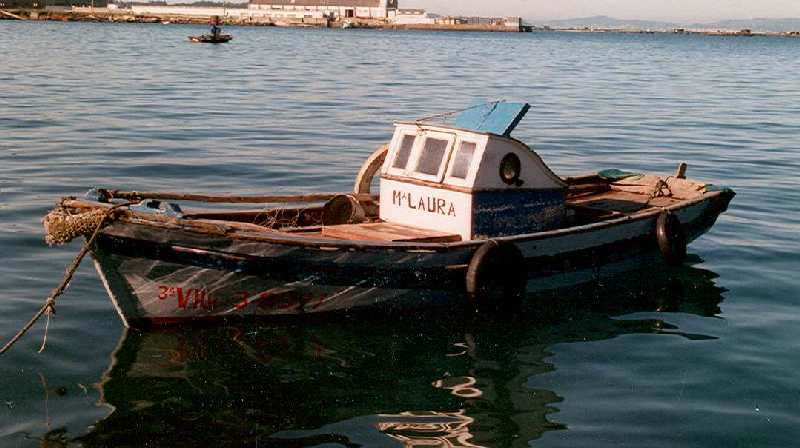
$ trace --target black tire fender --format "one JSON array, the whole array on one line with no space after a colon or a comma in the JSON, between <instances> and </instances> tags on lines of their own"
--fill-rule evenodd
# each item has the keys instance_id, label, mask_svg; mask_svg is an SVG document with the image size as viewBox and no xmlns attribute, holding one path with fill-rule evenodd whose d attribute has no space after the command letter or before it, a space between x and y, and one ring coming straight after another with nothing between
<instances>
[{"instance_id":1,"label":"black tire fender","mask_svg":"<svg viewBox=\"0 0 800 448\"><path fill-rule=\"evenodd\" d=\"M527 268L524 256L518 247L514 243L489 240L481 245L474 253L467 268L466 279L466 290L468 297L479 305L501 308L519 301L525 292L527 281Z\"/></svg>"},{"instance_id":2,"label":"black tire fender","mask_svg":"<svg viewBox=\"0 0 800 448\"><path fill-rule=\"evenodd\" d=\"M679 265L685 260L687 253L687 238L679 219L671 212L667 210L663 210L658 217L656 223L656 237L659 249L666 263L670 265Z\"/></svg>"}]
</instances>

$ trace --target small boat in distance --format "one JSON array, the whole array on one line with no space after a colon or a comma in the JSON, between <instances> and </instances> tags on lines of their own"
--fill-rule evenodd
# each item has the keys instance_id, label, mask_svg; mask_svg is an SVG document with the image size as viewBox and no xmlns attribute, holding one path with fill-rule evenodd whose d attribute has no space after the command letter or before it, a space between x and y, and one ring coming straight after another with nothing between
<instances>
[{"instance_id":1,"label":"small boat in distance","mask_svg":"<svg viewBox=\"0 0 800 448\"><path fill-rule=\"evenodd\" d=\"M209 34L205 34L197 36L189 36L189 41L197 43L223 43L228 42L234 38L229 34L221 34L221 28L218 26L221 22L219 16L212 16L211 23L212 26Z\"/></svg>"},{"instance_id":2,"label":"small boat in distance","mask_svg":"<svg viewBox=\"0 0 800 448\"><path fill-rule=\"evenodd\" d=\"M456 303L488 309L513 307L528 291L547 290L586 283L646 265L655 270L685 262L687 244L710 229L735 195L732 190L685 178L686 164L681 163L675 175L642 174L612 170L567 177L557 176L533 149L510 135L530 107L524 103L493 102L461 110L450 124L421 120L396 123L392 140L365 160L351 192L277 196L221 196L94 189L85 199L65 197L44 221L49 243L60 243L95 231L83 221L102 223L98 216L109 216L109 224L100 230L91 249L97 271L125 326L263 316L294 316L365 309L388 311ZM257 209L234 209L234 204L274 204ZM372 179L379 176L379 195L371 194ZM185 203L204 203L204 209L190 209ZM208 209L212 204L224 204L224 208Z\"/></svg>"},{"instance_id":3,"label":"small boat in distance","mask_svg":"<svg viewBox=\"0 0 800 448\"><path fill-rule=\"evenodd\" d=\"M189 39L191 42L200 43L224 43L228 42L234 38L231 35L223 34L216 36L205 34L198 36L190 36Z\"/></svg>"}]
</instances>

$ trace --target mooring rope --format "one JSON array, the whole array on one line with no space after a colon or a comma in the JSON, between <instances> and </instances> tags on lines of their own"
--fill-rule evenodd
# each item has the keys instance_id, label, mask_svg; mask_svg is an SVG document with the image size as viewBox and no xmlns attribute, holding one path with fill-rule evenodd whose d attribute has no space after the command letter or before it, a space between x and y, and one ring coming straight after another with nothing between
<instances>
[{"instance_id":1,"label":"mooring rope","mask_svg":"<svg viewBox=\"0 0 800 448\"><path fill-rule=\"evenodd\" d=\"M649 196L648 203L649 201L658 197L669 197L674 196L669 186L668 181L673 176L669 176L665 179L659 178L654 187L654 189ZM666 190L666 193L663 191Z\"/></svg>"},{"instance_id":2,"label":"mooring rope","mask_svg":"<svg viewBox=\"0 0 800 448\"><path fill-rule=\"evenodd\" d=\"M46 314L48 318L47 326L45 328L45 333L39 353L43 352L46 346L50 317L55 314L55 309L56 299L64 293L83 259L90 250L105 223L117 209L128 206L132 203L124 203L115 205L106 210L92 232L91 236L86 242L67 271L65 276L60 285L52 291L50 295L36 314L29 320L27 324L20 329L15 336L0 349L0 356L7 351L22 338L41 317Z\"/></svg>"}]
</instances>

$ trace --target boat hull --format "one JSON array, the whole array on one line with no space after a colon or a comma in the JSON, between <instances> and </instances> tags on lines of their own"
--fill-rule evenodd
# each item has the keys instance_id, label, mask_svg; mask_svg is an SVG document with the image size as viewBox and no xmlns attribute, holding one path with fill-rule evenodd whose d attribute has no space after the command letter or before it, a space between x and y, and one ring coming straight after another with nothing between
<instances>
[{"instance_id":1,"label":"boat hull","mask_svg":"<svg viewBox=\"0 0 800 448\"><path fill-rule=\"evenodd\" d=\"M201 35L199 36L189 36L189 41L196 43L225 43L230 41L234 38L230 35L220 35L216 37L209 35Z\"/></svg>"},{"instance_id":2,"label":"boat hull","mask_svg":"<svg viewBox=\"0 0 800 448\"><path fill-rule=\"evenodd\" d=\"M297 240L251 241L198 234L179 229L165 230L132 223L116 223L104 229L93 248L95 264L112 301L126 326L136 326L192 320L215 320L227 318L306 315L373 308L388 311L460 303L466 301L464 280L472 255L483 242L475 241L441 244L397 246L366 245L337 245L329 240L317 240L305 245ZM555 231L499 238L517 245L526 259L529 292L575 285L641 265L642 260L651 260L658 250L655 229L658 211L652 213ZM729 190L704 194L702 198L669 207L679 219L689 241L699 237L711 227L734 195Z\"/></svg>"}]
</instances>

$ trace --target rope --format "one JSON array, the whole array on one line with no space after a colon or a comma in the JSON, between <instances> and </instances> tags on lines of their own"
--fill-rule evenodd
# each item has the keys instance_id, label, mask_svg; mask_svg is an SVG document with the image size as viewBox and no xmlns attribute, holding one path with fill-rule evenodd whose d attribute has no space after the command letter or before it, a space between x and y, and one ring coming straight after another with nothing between
<instances>
[{"instance_id":1,"label":"rope","mask_svg":"<svg viewBox=\"0 0 800 448\"><path fill-rule=\"evenodd\" d=\"M668 181L671 176L669 176L665 179L658 179L655 186L653 191L650 195L648 201L654 199L658 197L671 197L673 194L669 186ZM664 193L664 189L666 189L666 194Z\"/></svg>"},{"instance_id":2,"label":"rope","mask_svg":"<svg viewBox=\"0 0 800 448\"><path fill-rule=\"evenodd\" d=\"M497 105L502 101L493 101L493 102L478 104L465 108L448 112L433 115L425 117L415 120L415 124L420 124L427 121L437 118L446 118L460 113L469 110L485 106L487 104Z\"/></svg>"},{"instance_id":3,"label":"rope","mask_svg":"<svg viewBox=\"0 0 800 448\"><path fill-rule=\"evenodd\" d=\"M42 353L46 347L49 327L52 315L54 315L54 311L52 312L46 312L47 318L45 325L44 336L40 348L37 353ZM54 310L54 303L49 304L50 310Z\"/></svg>"},{"instance_id":4,"label":"rope","mask_svg":"<svg viewBox=\"0 0 800 448\"><path fill-rule=\"evenodd\" d=\"M67 271L65 276L60 285L52 291L50 295L42 306L27 323L19 330L15 336L0 349L0 356L6 352L23 337L38 320L44 315L48 314L48 324L45 329L45 335L42 345L39 350L39 354L45 349L47 338L47 331L49 327L49 320L51 316L55 314L55 309L56 299L64 293L83 259L90 250L104 225L107 220L116 209L130 205L130 203L124 203L115 205L106 210L102 218L95 228L91 236L87 241Z\"/></svg>"}]
</instances>

